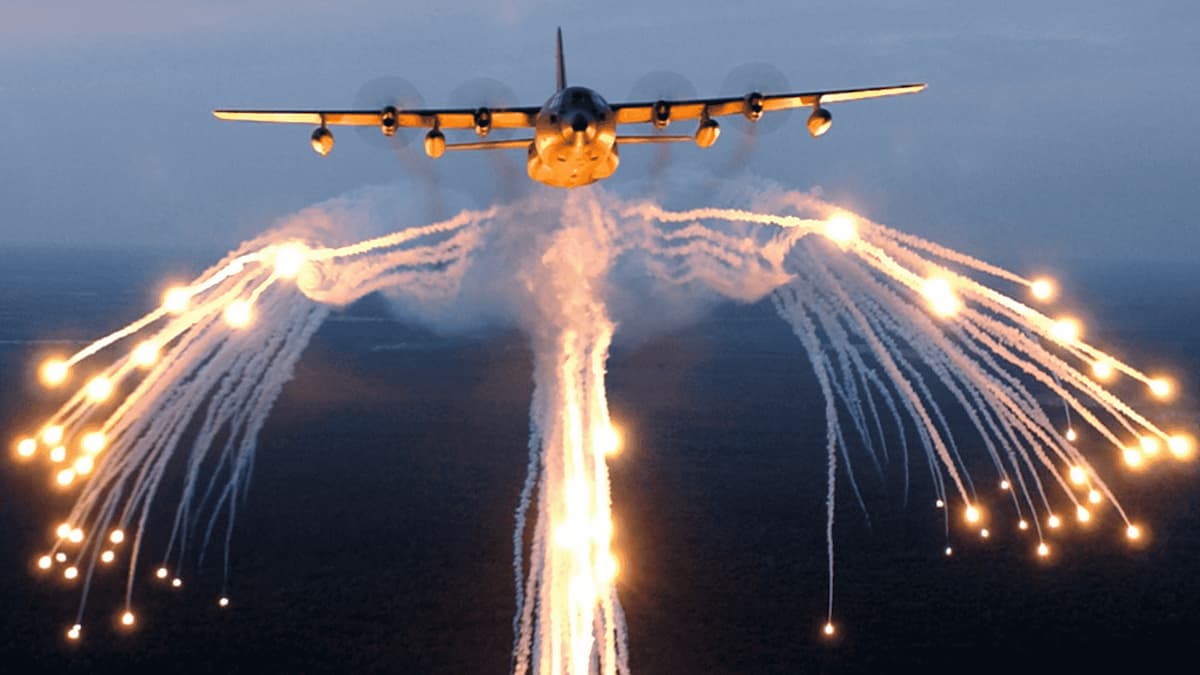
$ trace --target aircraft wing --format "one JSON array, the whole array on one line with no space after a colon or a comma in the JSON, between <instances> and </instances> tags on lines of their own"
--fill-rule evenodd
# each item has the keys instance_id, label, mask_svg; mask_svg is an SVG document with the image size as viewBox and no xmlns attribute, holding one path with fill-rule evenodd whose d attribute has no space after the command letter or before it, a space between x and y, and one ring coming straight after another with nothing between
<instances>
[{"instance_id":1,"label":"aircraft wing","mask_svg":"<svg viewBox=\"0 0 1200 675\"><path fill-rule=\"evenodd\" d=\"M535 117L539 109L535 107L493 109L404 109L386 108L379 110L213 110L214 116L223 120L268 123L357 126L390 126L394 128L410 127L423 128L460 129L475 128L481 124L480 113L490 116L489 128L526 128L534 126ZM392 125L385 124L390 118Z\"/></svg>"},{"instance_id":2,"label":"aircraft wing","mask_svg":"<svg viewBox=\"0 0 1200 675\"><path fill-rule=\"evenodd\" d=\"M749 94L745 96L673 101L669 100L662 101L613 104L618 124L652 123L657 113L660 117L665 113L669 121L700 119L706 112L710 118L737 114L748 115L754 112L761 113L835 103L916 93L926 89L925 83L917 83L893 86L780 94Z\"/></svg>"}]
</instances>

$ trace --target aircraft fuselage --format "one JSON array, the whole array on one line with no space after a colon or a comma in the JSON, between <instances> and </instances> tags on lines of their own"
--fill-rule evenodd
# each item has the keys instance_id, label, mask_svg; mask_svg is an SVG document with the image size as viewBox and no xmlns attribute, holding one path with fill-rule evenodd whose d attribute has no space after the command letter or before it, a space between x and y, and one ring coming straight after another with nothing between
<instances>
[{"instance_id":1,"label":"aircraft fuselage","mask_svg":"<svg viewBox=\"0 0 1200 675\"><path fill-rule=\"evenodd\" d=\"M611 176L619 165L619 154L616 146L617 132L616 117L611 107L598 93L585 87L571 86L558 91L543 106L536 116L534 138L528 152L527 171L531 179L553 187L570 188L589 184Z\"/></svg>"}]
</instances>

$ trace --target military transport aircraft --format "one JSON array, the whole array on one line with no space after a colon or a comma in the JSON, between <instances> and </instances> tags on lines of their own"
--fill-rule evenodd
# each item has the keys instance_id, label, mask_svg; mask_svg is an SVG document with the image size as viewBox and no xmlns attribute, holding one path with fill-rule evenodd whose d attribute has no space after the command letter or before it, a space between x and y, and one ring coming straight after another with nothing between
<instances>
[{"instance_id":1,"label":"military transport aircraft","mask_svg":"<svg viewBox=\"0 0 1200 675\"><path fill-rule=\"evenodd\" d=\"M755 123L768 112L811 106L807 127L813 137L821 136L830 128L832 117L823 104L922 92L926 85L919 84L799 93L776 93L750 92L743 96L687 100L664 100L628 103L608 103L595 90L566 84L561 28L557 35L557 91L540 107L519 107L459 109L398 109L391 105L378 110L322 111L248 110L216 110L213 115L222 120L319 125L310 137L313 149L322 156L329 154L335 142L329 125L378 126L383 135L391 138L398 128L425 128L424 151L431 158L441 157L446 151L527 149L527 170L531 179L550 186L568 188L586 185L613 175L618 165L620 145L693 141L704 149L716 143L720 130L716 117L740 114ZM699 120L695 133L686 135L651 134L631 135L618 133L620 125L651 124L660 132L674 121ZM485 140L491 129L533 128L533 138ZM473 129L479 140L448 143L443 129Z\"/></svg>"}]
</instances>

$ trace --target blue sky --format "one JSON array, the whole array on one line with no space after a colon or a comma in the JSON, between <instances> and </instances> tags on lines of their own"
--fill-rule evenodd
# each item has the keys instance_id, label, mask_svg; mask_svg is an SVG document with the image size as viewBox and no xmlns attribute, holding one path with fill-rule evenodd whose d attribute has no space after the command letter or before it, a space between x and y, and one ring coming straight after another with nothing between
<instances>
[{"instance_id":1,"label":"blue sky","mask_svg":"<svg viewBox=\"0 0 1200 675\"><path fill-rule=\"evenodd\" d=\"M553 28L564 26L569 78L618 101L647 70L683 73L703 93L717 94L728 71L745 62L768 62L780 69L798 90L927 80L931 89L916 97L834 106L834 128L818 142L808 138L800 114L759 143L749 167L757 174L804 191L819 185L826 195L890 224L992 259L1038 263L1069 259L1193 260L1200 243L1200 210L1193 195L1200 141L1194 125L1200 106L1200 11L1190 2L1102 3L1080 1L980 3L930 1L807 3L762 1L716 4L710 9L691 2L487 2L419 3L281 1L184 3L114 0L104 3L7 2L0 33L0 226L0 245L32 243L108 247L130 243L183 248L228 248L299 208L365 184L424 180L437 170L441 186L481 205L494 197L496 185L488 158L461 156L407 163L368 145L352 130L341 131L334 154L322 160L307 148L307 128L222 124L209 115L214 107L347 107L365 81L399 75L413 82L431 105L443 104L463 81L482 76L507 82L525 104L541 103L551 92ZM722 151L676 148L673 165L721 172L739 138L727 133ZM627 184L640 180L654 157L649 147L624 151L618 179ZM415 221L434 207L414 204Z\"/></svg>"}]
</instances>

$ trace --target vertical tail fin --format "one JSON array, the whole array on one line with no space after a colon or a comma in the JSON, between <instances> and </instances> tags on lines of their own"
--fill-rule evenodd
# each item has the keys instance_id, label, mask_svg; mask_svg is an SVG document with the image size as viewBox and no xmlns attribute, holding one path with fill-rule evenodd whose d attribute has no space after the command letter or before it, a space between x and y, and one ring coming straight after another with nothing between
<instances>
[{"instance_id":1,"label":"vertical tail fin","mask_svg":"<svg viewBox=\"0 0 1200 675\"><path fill-rule=\"evenodd\" d=\"M560 91L566 87L566 78L563 51L562 32L559 26L557 33L557 43L556 62L557 68L556 72L557 78L557 89Z\"/></svg>"}]
</instances>

